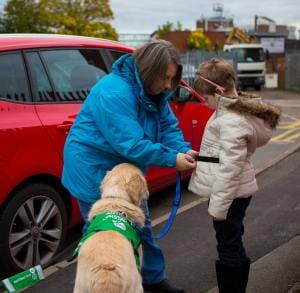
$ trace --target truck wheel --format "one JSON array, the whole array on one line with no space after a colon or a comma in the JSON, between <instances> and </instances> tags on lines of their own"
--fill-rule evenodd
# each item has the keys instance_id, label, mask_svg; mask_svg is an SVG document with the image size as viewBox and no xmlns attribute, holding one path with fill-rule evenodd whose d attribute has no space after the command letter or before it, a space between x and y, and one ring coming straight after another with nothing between
<instances>
[{"instance_id":1,"label":"truck wheel","mask_svg":"<svg viewBox=\"0 0 300 293\"><path fill-rule=\"evenodd\" d=\"M260 91L261 89L261 85L255 85L254 88L256 91Z\"/></svg>"},{"instance_id":2,"label":"truck wheel","mask_svg":"<svg viewBox=\"0 0 300 293\"><path fill-rule=\"evenodd\" d=\"M40 183L33 183L17 191L5 207L1 214L0 225L0 272L6 276L39 264L46 268L52 262L55 255L61 248L65 239L67 228L67 214L65 205L59 194L55 189L48 185Z\"/></svg>"}]
</instances>

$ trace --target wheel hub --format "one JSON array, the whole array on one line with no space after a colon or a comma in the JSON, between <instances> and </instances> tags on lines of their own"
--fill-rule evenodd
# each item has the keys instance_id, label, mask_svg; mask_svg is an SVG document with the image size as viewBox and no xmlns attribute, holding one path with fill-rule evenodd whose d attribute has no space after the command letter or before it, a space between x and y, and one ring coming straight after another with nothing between
<instances>
[{"instance_id":1,"label":"wheel hub","mask_svg":"<svg viewBox=\"0 0 300 293\"><path fill-rule=\"evenodd\" d=\"M31 231L31 233L34 239L35 238L39 238L41 234L41 230L38 226L34 226Z\"/></svg>"}]
</instances>

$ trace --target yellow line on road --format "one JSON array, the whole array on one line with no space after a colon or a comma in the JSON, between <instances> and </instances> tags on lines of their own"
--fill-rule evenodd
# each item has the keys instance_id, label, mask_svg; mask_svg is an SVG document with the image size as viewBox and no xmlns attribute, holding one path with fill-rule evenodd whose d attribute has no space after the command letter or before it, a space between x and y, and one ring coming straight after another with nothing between
<instances>
[{"instance_id":1,"label":"yellow line on road","mask_svg":"<svg viewBox=\"0 0 300 293\"><path fill-rule=\"evenodd\" d=\"M300 120L298 119L289 123L285 122L280 124L281 125L277 128L285 131L272 138L271 141L272 142L286 143L293 142L298 138L300 137Z\"/></svg>"},{"instance_id":2,"label":"yellow line on road","mask_svg":"<svg viewBox=\"0 0 300 293\"><path fill-rule=\"evenodd\" d=\"M300 129L300 120L297 120L293 122L286 122L279 125L278 129L294 129L299 127Z\"/></svg>"}]
</instances>

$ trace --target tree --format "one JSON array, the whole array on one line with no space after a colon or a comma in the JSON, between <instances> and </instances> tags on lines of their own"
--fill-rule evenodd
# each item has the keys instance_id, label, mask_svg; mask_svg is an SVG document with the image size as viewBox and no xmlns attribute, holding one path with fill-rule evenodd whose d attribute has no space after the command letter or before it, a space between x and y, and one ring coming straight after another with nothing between
<instances>
[{"instance_id":1,"label":"tree","mask_svg":"<svg viewBox=\"0 0 300 293\"><path fill-rule=\"evenodd\" d=\"M4 8L4 12L2 16L2 24L4 32L13 33L20 33L20 32L24 33L37 32L38 22L38 15L37 6L34 0L11 0L7 2Z\"/></svg>"},{"instance_id":2,"label":"tree","mask_svg":"<svg viewBox=\"0 0 300 293\"><path fill-rule=\"evenodd\" d=\"M0 33L5 33L5 27L3 15L4 14L0 13Z\"/></svg>"},{"instance_id":3,"label":"tree","mask_svg":"<svg viewBox=\"0 0 300 293\"><path fill-rule=\"evenodd\" d=\"M80 35L99 37L116 40L118 36L115 30L108 21L113 20L113 13L109 4L109 0L41 0L37 1L31 0L9 0L7 4L4 8L4 25L7 32L23 33L27 32L36 33L52 33Z\"/></svg>"},{"instance_id":4,"label":"tree","mask_svg":"<svg viewBox=\"0 0 300 293\"><path fill-rule=\"evenodd\" d=\"M199 50L210 51L211 49L211 42L209 39L203 32L199 31L192 31L188 38L188 45L189 49L194 50L194 49Z\"/></svg>"},{"instance_id":5,"label":"tree","mask_svg":"<svg viewBox=\"0 0 300 293\"><path fill-rule=\"evenodd\" d=\"M166 35L168 33L172 31L182 31L182 25L178 20L176 26L171 22L167 21L166 23L158 27L156 31L157 38L159 39Z\"/></svg>"},{"instance_id":6,"label":"tree","mask_svg":"<svg viewBox=\"0 0 300 293\"><path fill-rule=\"evenodd\" d=\"M108 22L113 19L113 13L109 5L109 0L63 0L40 0L41 9L40 10L43 19L48 19L50 26L54 32L64 34L70 34L92 36L116 40L118 36L114 28Z\"/></svg>"}]
</instances>

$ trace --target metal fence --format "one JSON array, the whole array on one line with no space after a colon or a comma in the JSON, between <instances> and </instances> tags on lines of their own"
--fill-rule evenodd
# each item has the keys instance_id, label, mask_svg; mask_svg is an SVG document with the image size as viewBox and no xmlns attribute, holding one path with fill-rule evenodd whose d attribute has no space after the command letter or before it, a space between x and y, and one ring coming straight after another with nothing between
<instances>
[{"instance_id":1,"label":"metal fence","mask_svg":"<svg viewBox=\"0 0 300 293\"><path fill-rule=\"evenodd\" d=\"M286 60L285 79L285 88L288 89L300 90L300 52L296 52L298 53L287 53L286 56Z\"/></svg>"},{"instance_id":2,"label":"metal fence","mask_svg":"<svg viewBox=\"0 0 300 293\"><path fill-rule=\"evenodd\" d=\"M192 85L194 80L196 70L197 70L199 64L205 61L215 57L223 58L232 64L236 71L236 55L230 52L216 51L212 52L196 51L192 51L181 55L181 61L183 65L183 74L182 76L185 81Z\"/></svg>"}]
</instances>

